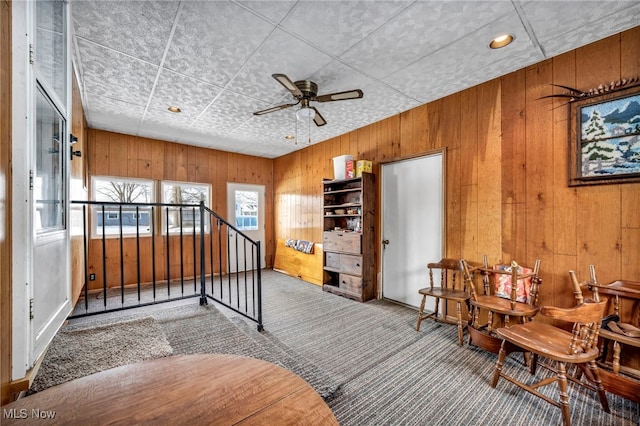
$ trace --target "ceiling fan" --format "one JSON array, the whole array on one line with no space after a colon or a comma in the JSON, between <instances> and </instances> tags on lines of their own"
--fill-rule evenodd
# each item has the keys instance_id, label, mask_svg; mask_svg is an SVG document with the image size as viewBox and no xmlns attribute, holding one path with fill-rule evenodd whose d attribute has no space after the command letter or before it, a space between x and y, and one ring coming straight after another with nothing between
<instances>
[{"instance_id":1,"label":"ceiling fan","mask_svg":"<svg viewBox=\"0 0 640 426\"><path fill-rule=\"evenodd\" d=\"M272 74L272 77L275 79L290 92L297 101L293 103L284 104L252 113L255 115L262 115L295 106L301 103L301 107L296 113L297 119L312 118L317 127L327 124L326 120L322 116L316 108L310 105L310 101L327 102L354 99L358 99L363 97L363 92L359 89L333 93L317 96L318 88L316 83L306 80L302 80L294 82L285 74Z\"/></svg>"}]
</instances>

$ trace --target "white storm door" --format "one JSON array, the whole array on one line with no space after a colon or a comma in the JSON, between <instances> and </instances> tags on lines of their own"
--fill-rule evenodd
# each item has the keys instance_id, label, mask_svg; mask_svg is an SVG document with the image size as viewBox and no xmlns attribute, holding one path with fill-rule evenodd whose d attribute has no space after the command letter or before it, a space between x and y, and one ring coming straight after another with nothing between
<instances>
[{"instance_id":1,"label":"white storm door","mask_svg":"<svg viewBox=\"0 0 640 426\"><path fill-rule=\"evenodd\" d=\"M12 379L21 379L37 361L72 309L70 273L71 261L68 217L69 169L69 130L67 124L71 122L69 21L70 16L68 3L63 1L39 1L35 2L13 2L12 14L13 44L12 48L13 131L12 161L13 165L13 227L12 231L13 257Z\"/></svg>"},{"instance_id":2,"label":"white storm door","mask_svg":"<svg viewBox=\"0 0 640 426\"><path fill-rule=\"evenodd\" d=\"M228 221L243 234L255 241L260 241L260 269L264 268L266 264L265 245L265 186L235 183L228 182L227 188ZM254 269L258 262L255 251L252 252L251 245L245 243L243 238L231 229L228 235L229 247L229 268L231 273Z\"/></svg>"},{"instance_id":3,"label":"white storm door","mask_svg":"<svg viewBox=\"0 0 640 426\"><path fill-rule=\"evenodd\" d=\"M441 260L443 253L444 211L443 151L432 155L382 165L382 238L383 242L382 259L382 297L414 307L419 307L421 300L418 290L428 285L428 276L427 263ZM431 299L431 306L426 308L433 311L434 305Z\"/></svg>"}]
</instances>

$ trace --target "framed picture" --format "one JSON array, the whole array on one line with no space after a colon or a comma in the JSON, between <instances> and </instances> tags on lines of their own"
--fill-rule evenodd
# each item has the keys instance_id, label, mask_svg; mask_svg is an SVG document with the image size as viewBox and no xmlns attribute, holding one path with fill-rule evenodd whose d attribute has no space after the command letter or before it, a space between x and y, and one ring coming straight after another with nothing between
<instances>
[{"instance_id":1,"label":"framed picture","mask_svg":"<svg viewBox=\"0 0 640 426\"><path fill-rule=\"evenodd\" d=\"M581 99L570 102L570 117L569 186L640 182L640 86L630 88L585 99Z\"/></svg>"}]
</instances>

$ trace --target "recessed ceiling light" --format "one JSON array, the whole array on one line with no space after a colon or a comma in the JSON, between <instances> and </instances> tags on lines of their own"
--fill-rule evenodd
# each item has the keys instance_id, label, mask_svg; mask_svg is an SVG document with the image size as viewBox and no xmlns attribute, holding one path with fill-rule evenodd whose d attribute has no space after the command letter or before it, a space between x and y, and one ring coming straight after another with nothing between
<instances>
[{"instance_id":1,"label":"recessed ceiling light","mask_svg":"<svg viewBox=\"0 0 640 426\"><path fill-rule=\"evenodd\" d=\"M285 135L285 139L290 140L296 139L295 138L295 136L293 135Z\"/></svg>"},{"instance_id":2,"label":"recessed ceiling light","mask_svg":"<svg viewBox=\"0 0 640 426\"><path fill-rule=\"evenodd\" d=\"M168 106L168 110L171 112L176 113L180 113L181 111L182 110L178 107L174 106L170 106L169 108Z\"/></svg>"},{"instance_id":3,"label":"recessed ceiling light","mask_svg":"<svg viewBox=\"0 0 640 426\"><path fill-rule=\"evenodd\" d=\"M514 36L513 36L509 34L504 34L495 38L490 42L489 47L493 49L498 49L506 46L511 43L514 39Z\"/></svg>"}]
</instances>

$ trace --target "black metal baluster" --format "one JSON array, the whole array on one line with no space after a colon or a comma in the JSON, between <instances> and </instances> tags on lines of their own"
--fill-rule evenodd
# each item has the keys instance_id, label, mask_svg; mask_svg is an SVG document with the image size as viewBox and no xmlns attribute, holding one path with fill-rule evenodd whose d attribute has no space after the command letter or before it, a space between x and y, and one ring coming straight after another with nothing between
<instances>
[{"instance_id":1,"label":"black metal baluster","mask_svg":"<svg viewBox=\"0 0 640 426\"><path fill-rule=\"evenodd\" d=\"M87 224L86 205L82 205L83 217L83 236L84 258L84 269L85 281L84 285L85 307L85 311L88 311L88 288L89 284L88 265L88 239Z\"/></svg>"},{"instance_id":2,"label":"black metal baluster","mask_svg":"<svg viewBox=\"0 0 640 426\"><path fill-rule=\"evenodd\" d=\"M152 264L152 283L153 297L154 303L156 299L156 278L155 255L155 208L153 205L151 208L150 225L152 226L150 227L151 233L151 242Z\"/></svg>"},{"instance_id":3,"label":"black metal baluster","mask_svg":"<svg viewBox=\"0 0 640 426\"><path fill-rule=\"evenodd\" d=\"M196 241L195 210L192 206L192 215L194 223L193 226L193 230L192 234L193 238L193 265L194 287L194 293L198 292L197 291L197 272ZM201 261L204 261L204 254L201 253ZM200 222L200 228L203 228L202 222ZM200 216L202 217L203 215L201 212Z\"/></svg>"},{"instance_id":4,"label":"black metal baluster","mask_svg":"<svg viewBox=\"0 0 640 426\"><path fill-rule=\"evenodd\" d=\"M120 249L120 268L121 278L120 282L121 298L121 304L124 305L124 260L123 237L123 225L122 210L122 206L120 203L119 207L119 211L120 239L119 243Z\"/></svg>"},{"instance_id":5,"label":"black metal baluster","mask_svg":"<svg viewBox=\"0 0 640 426\"><path fill-rule=\"evenodd\" d=\"M199 215L200 213L200 267L201 271L200 304L201 305L207 304L206 293L206 284L205 280L206 268L205 255L206 257L205 248L205 237L204 214L205 212L204 207L204 203L205 202L201 201ZM194 234L194 259L195 257L195 232ZM195 284L195 277L194 279L194 286ZM195 262L193 267L195 268Z\"/></svg>"},{"instance_id":6,"label":"black metal baluster","mask_svg":"<svg viewBox=\"0 0 640 426\"><path fill-rule=\"evenodd\" d=\"M140 207L136 206L136 245L137 257L136 255L137 261L137 284L138 304L141 300L141 283L140 260L140 246L139 223L139 208Z\"/></svg>"},{"instance_id":7,"label":"black metal baluster","mask_svg":"<svg viewBox=\"0 0 640 426\"><path fill-rule=\"evenodd\" d=\"M214 239L213 230L213 215L209 212L209 218L210 230L209 234L210 244L210 269L211 291L211 296L215 295L214 294L214 250L213 237Z\"/></svg>"},{"instance_id":8,"label":"black metal baluster","mask_svg":"<svg viewBox=\"0 0 640 426\"><path fill-rule=\"evenodd\" d=\"M258 325L258 331L263 331L264 327L263 328L262 315L262 300L261 277L261 270L260 266L261 252L261 245L260 241L257 241L256 250L256 254L258 261L257 275L258 277L258 319L257 317Z\"/></svg>"},{"instance_id":9,"label":"black metal baluster","mask_svg":"<svg viewBox=\"0 0 640 426\"><path fill-rule=\"evenodd\" d=\"M222 223L220 219L217 219L218 235L218 246L219 250L218 251L220 255L219 257L219 261L220 293L220 298L222 301L223 276L222 272L223 270L222 265L223 267L222 260Z\"/></svg>"},{"instance_id":10,"label":"black metal baluster","mask_svg":"<svg viewBox=\"0 0 640 426\"><path fill-rule=\"evenodd\" d=\"M167 276L167 298L170 298L170 258L169 227L169 206L166 209L166 244Z\"/></svg>"},{"instance_id":11,"label":"black metal baluster","mask_svg":"<svg viewBox=\"0 0 640 426\"><path fill-rule=\"evenodd\" d=\"M104 307L106 310L107 302L107 281L106 250L105 227L106 218L105 207L106 206L102 205L102 249L103 257L102 261L103 265L103 301Z\"/></svg>"},{"instance_id":12,"label":"black metal baluster","mask_svg":"<svg viewBox=\"0 0 640 426\"><path fill-rule=\"evenodd\" d=\"M179 231L180 245L179 243L180 251L180 269L181 291L181 295L184 295L184 264L183 241L183 211L182 207L179 207L179 218L180 224Z\"/></svg>"}]
</instances>

